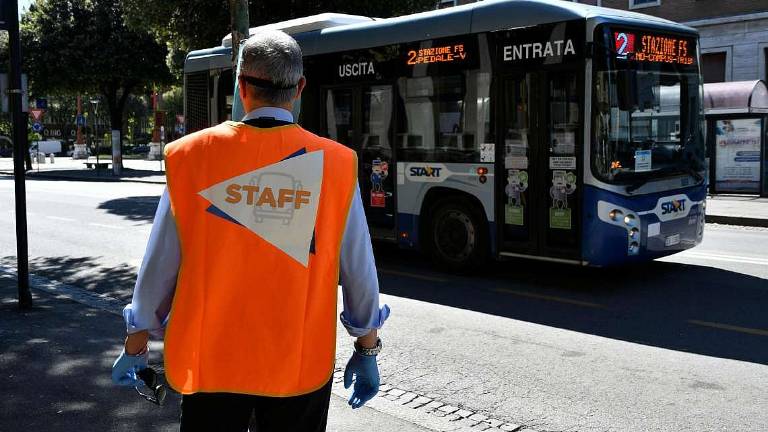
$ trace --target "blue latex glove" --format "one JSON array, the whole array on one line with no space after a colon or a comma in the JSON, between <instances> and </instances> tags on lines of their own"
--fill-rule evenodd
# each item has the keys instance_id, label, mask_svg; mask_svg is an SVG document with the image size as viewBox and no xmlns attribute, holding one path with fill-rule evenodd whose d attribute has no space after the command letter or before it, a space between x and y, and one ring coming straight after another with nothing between
<instances>
[{"instance_id":1,"label":"blue latex glove","mask_svg":"<svg viewBox=\"0 0 768 432\"><path fill-rule=\"evenodd\" d=\"M137 372L146 368L148 364L148 352L138 355L128 355L124 350L114 363L112 369L112 380L114 384L132 387L138 384Z\"/></svg>"},{"instance_id":2,"label":"blue latex glove","mask_svg":"<svg viewBox=\"0 0 768 432\"><path fill-rule=\"evenodd\" d=\"M361 407L378 393L380 382L380 378L376 360L376 356L364 356L354 352L346 366L344 377L344 387L349 388L352 384L354 374L354 390L349 400L349 404L353 409Z\"/></svg>"}]
</instances>

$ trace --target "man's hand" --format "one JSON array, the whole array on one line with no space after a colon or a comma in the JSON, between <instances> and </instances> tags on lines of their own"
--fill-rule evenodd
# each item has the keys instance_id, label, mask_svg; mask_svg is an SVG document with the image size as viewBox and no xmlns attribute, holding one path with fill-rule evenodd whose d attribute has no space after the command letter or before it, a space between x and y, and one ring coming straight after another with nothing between
<instances>
[{"instance_id":1,"label":"man's hand","mask_svg":"<svg viewBox=\"0 0 768 432\"><path fill-rule=\"evenodd\" d=\"M380 379L378 368L376 361L376 356L365 356L354 352L346 366L344 377L344 384L345 388L349 388L352 384L354 374L354 389L352 395L349 400L349 405L354 409L362 406L376 395L379 389Z\"/></svg>"},{"instance_id":2,"label":"man's hand","mask_svg":"<svg viewBox=\"0 0 768 432\"><path fill-rule=\"evenodd\" d=\"M112 379L113 383L123 386L134 386L138 384L137 372L147 368L148 360L148 352L136 355L130 355L124 350L114 363L112 369Z\"/></svg>"}]
</instances>

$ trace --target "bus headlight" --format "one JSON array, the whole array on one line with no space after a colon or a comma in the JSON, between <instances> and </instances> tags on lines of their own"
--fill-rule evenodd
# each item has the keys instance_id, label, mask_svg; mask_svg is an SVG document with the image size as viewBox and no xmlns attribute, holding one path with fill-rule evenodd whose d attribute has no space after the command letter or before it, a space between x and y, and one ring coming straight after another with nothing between
<instances>
[{"instance_id":1,"label":"bus headlight","mask_svg":"<svg viewBox=\"0 0 768 432\"><path fill-rule=\"evenodd\" d=\"M639 252L639 243L637 242L632 242L631 244L630 242L628 249L628 253L631 255L637 255Z\"/></svg>"},{"instance_id":2,"label":"bus headlight","mask_svg":"<svg viewBox=\"0 0 768 432\"><path fill-rule=\"evenodd\" d=\"M634 240L638 240L639 238L639 232L638 228L632 228L629 233L629 235L630 239Z\"/></svg>"},{"instance_id":3,"label":"bus headlight","mask_svg":"<svg viewBox=\"0 0 768 432\"><path fill-rule=\"evenodd\" d=\"M614 221L618 221L623 217L623 213L622 211L617 209L614 209L609 212L609 218Z\"/></svg>"},{"instance_id":4,"label":"bus headlight","mask_svg":"<svg viewBox=\"0 0 768 432\"><path fill-rule=\"evenodd\" d=\"M633 214L629 214L624 217L624 223L629 226L631 226L635 224L635 217Z\"/></svg>"}]
</instances>

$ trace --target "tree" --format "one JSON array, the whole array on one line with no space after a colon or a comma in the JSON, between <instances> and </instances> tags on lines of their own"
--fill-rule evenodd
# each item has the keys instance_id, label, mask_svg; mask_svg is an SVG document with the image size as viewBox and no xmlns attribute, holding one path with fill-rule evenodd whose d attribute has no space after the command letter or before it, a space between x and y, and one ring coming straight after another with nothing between
<instances>
[{"instance_id":1,"label":"tree","mask_svg":"<svg viewBox=\"0 0 768 432\"><path fill-rule=\"evenodd\" d=\"M36 94L77 94L82 93L101 94L106 102L112 130L122 134L124 108L131 92L142 91L154 85L163 85L170 82L172 78L165 62L166 46L157 43L151 33L126 26L122 2L110 0L36 0L22 19L22 42L25 49L25 65L30 77L30 89Z\"/></svg>"},{"instance_id":2,"label":"tree","mask_svg":"<svg viewBox=\"0 0 768 432\"><path fill-rule=\"evenodd\" d=\"M171 69L180 78L185 54L190 51L219 45L223 37L230 32L230 19L227 0L123 0L129 25L139 28L149 28L155 36L157 40L167 44L170 54L168 58ZM264 0L250 2L249 9L251 27L326 12L334 12L379 17L389 17L427 10L435 6L435 0L358 0L354 1L342 0Z\"/></svg>"}]
</instances>

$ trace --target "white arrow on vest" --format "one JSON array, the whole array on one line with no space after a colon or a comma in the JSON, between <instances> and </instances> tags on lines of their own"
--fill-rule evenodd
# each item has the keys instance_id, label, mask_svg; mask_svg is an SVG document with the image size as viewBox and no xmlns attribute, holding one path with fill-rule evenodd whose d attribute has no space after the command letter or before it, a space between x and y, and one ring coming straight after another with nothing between
<instances>
[{"instance_id":1,"label":"white arrow on vest","mask_svg":"<svg viewBox=\"0 0 768 432\"><path fill-rule=\"evenodd\" d=\"M213 214L238 223L288 255L306 267L308 264L310 249L314 231L323 177L323 151L317 151L300 155L237 176L221 182L198 193L213 205L207 210Z\"/></svg>"}]
</instances>

